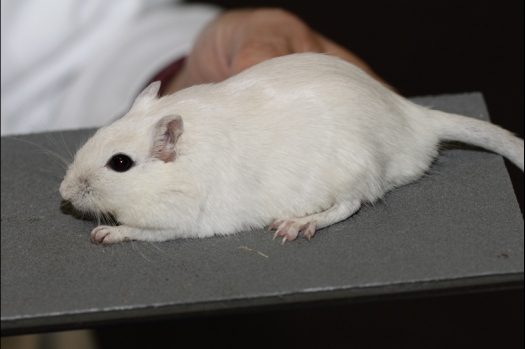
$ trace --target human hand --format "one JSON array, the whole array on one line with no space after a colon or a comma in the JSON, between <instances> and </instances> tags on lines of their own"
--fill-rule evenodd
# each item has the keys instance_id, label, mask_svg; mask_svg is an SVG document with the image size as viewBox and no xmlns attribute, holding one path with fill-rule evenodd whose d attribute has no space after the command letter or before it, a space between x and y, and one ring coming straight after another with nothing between
<instances>
[{"instance_id":1,"label":"human hand","mask_svg":"<svg viewBox=\"0 0 525 349\"><path fill-rule=\"evenodd\" d=\"M167 85L164 94L170 94L187 87L198 84L222 81L246 69L263 61L276 57L294 53L313 52L325 53L339 57L358 66L377 80L384 82L364 62L352 53L310 29L305 23L291 13L278 9L257 9L255 10L239 10L227 11L220 15L205 28L198 38L182 69Z\"/></svg>"}]
</instances>

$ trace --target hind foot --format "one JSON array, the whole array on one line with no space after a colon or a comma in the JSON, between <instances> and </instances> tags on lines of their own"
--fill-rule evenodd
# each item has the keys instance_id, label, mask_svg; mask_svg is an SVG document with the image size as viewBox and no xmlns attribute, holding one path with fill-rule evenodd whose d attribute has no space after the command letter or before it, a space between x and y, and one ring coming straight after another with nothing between
<instances>
[{"instance_id":1,"label":"hind foot","mask_svg":"<svg viewBox=\"0 0 525 349\"><path fill-rule=\"evenodd\" d=\"M287 241L291 241L295 240L300 232L303 232L305 237L309 240L312 238L315 233L316 223L315 221L311 221L306 223L301 223L294 220L286 220L282 221L277 221L270 225L269 230L276 230L273 239L279 236L283 236L283 244Z\"/></svg>"},{"instance_id":2,"label":"hind foot","mask_svg":"<svg viewBox=\"0 0 525 349\"><path fill-rule=\"evenodd\" d=\"M304 236L309 240L314 236L317 227L320 229L343 220L349 217L353 214L360 208L361 204L359 200L349 200L345 202L335 204L325 211L305 217L293 219L281 220L275 222L269 226L269 230L275 230L274 239L278 236L283 236L283 244L287 241L292 241L296 239L299 233L304 233Z\"/></svg>"}]
</instances>

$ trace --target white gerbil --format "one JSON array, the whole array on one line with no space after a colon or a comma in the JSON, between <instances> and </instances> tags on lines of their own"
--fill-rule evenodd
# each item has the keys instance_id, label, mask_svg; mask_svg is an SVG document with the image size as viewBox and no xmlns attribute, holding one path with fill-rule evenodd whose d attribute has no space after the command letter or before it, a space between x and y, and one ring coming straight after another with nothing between
<instances>
[{"instance_id":1,"label":"white gerbil","mask_svg":"<svg viewBox=\"0 0 525 349\"><path fill-rule=\"evenodd\" d=\"M300 232L310 239L316 230L346 219L357 211L363 202L373 202L395 187L410 183L423 175L437 155L440 141L455 140L483 147L506 156L523 170L524 141L489 123L421 107L392 92L353 65L331 56L310 53L285 56L264 62L220 83L195 86L158 99L159 82L152 83L138 96L129 113L109 126L102 128L78 151L60 187L61 196L80 211L114 216L121 226L97 226L91 233L92 242L108 244L126 240L160 241L183 237L204 237L229 234L270 225L284 241L295 239Z\"/></svg>"}]
</instances>

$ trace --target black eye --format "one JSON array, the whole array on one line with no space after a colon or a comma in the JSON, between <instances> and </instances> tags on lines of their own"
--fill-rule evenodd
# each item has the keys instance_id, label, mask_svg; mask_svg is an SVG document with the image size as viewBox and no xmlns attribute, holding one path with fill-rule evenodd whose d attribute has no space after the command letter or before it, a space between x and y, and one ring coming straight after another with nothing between
<instances>
[{"instance_id":1,"label":"black eye","mask_svg":"<svg viewBox=\"0 0 525 349\"><path fill-rule=\"evenodd\" d=\"M131 159L131 158L126 155L122 154L117 154L112 157L109 161L107 165L112 169L117 172L123 172L127 171L132 167L134 163Z\"/></svg>"}]
</instances>

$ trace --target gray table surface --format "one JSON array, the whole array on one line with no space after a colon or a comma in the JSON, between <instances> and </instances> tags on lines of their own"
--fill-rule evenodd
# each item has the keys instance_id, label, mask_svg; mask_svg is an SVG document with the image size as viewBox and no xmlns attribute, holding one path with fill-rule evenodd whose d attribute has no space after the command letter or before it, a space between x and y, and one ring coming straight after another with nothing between
<instances>
[{"instance_id":1,"label":"gray table surface","mask_svg":"<svg viewBox=\"0 0 525 349\"><path fill-rule=\"evenodd\" d=\"M282 245L266 230L249 231L232 236L168 241L162 243L130 242L104 247L92 244L88 235L96 223L77 219L61 212L58 188L65 170L42 149L64 153L77 148L94 130L60 132L1 138L1 318L2 334L24 333L37 330L73 328L136 319L142 320L207 312L289 305L304 302L359 299L370 297L467 287L487 287L507 282L523 282L524 260L524 231L523 220L501 157L485 151L458 148L444 150L427 175L417 182L392 191L381 201L363 208L348 220L319 231L311 242L301 239ZM447 111L487 119L488 115L481 93L414 98L416 102Z\"/></svg>"}]
</instances>

